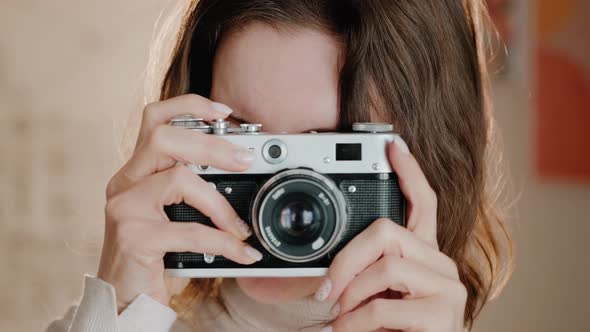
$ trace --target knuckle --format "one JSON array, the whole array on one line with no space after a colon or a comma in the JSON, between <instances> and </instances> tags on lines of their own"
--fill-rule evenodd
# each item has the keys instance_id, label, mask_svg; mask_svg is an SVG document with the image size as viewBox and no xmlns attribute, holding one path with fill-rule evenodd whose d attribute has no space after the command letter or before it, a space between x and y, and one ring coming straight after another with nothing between
<instances>
[{"instance_id":1,"label":"knuckle","mask_svg":"<svg viewBox=\"0 0 590 332\"><path fill-rule=\"evenodd\" d=\"M193 181L193 174L189 168L185 166L177 166L172 169L170 173L171 179L172 177L172 182L178 186L181 186L188 183Z\"/></svg>"},{"instance_id":2,"label":"knuckle","mask_svg":"<svg viewBox=\"0 0 590 332\"><path fill-rule=\"evenodd\" d=\"M177 97L185 103L192 105L193 108L197 110L201 109L203 104L202 105L203 101L204 98L197 94L193 93L189 93Z\"/></svg>"},{"instance_id":3,"label":"knuckle","mask_svg":"<svg viewBox=\"0 0 590 332\"><path fill-rule=\"evenodd\" d=\"M344 251L342 250L339 252L338 252L332 261L329 268L330 270L334 270L344 265L347 260L347 259L344 254Z\"/></svg>"},{"instance_id":4,"label":"knuckle","mask_svg":"<svg viewBox=\"0 0 590 332\"><path fill-rule=\"evenodd\" d=\"M118 176L116 175L112 177L107 184L105 192L106 192L106 196L108 200L109 199L115 195L118 190Z\"/></svg>"},{"instance_id":5,"label":"knuckle","mask_svg":"<svg viewBox=\"0 0 590 332\"><path fill-rule=\"evenodd\" d=\"M121 195L115 195L110 198L107 202L105 206L105 215L107 222L113 222L118 221L121 217L124 206L124 197Z\"/></svg>"},{"instance_id":6,"label":"knuckle","mask_svg":"<svg viewBox=\"0 0 590 332\"><path fill-rule=\"evenodd\" d=\"M230 254L238 259L242 259L245 257L246 249L251 245L241 242L235 238L231 239L227 238L227 243L234 243L231 246L232 249L223 249L222 247L222 250L227 250L229 255Z\"/></svg>"},{"instance_id":7,"label":"knuckle","mask_svg":"<svg viewBox=\"0 0 590 332\"><path fill-rule=\"evenodd\" d=\"M200 95L193 93L189 93L185 95L183 97L192 102L197 102L201 101L202 97Z\"/></svg>"},{"instance_id":8,"label":"knuckle","mask_svg":"<svg viewBox=\"0 0 590 332\"><path fill-rule=\"evenodd\" d=\"M190 230L187 235L192 239L198 240L202 238L203 236L203 232L202 225L198 223L190 223L191 227L189 228Z\"/></svg>"},{"instance_id":9,"label":"knuckle","mask_svg":"<svg viewBox=\"0 0 590 332\"><path fill-rule=\"evenodd\" d=\"M384 230L388 228L390 226L391 220L387 218L380 218L375 221L376 226L378 229L379 230Z\"/></svg>"},{"instance_id":10,"label":"knuckle","mask_svg":"<svg viewBox=\"0 0 590 332\"><path fill-rule=\"evenodd\" d=\"M393 227L394 222L389 219L385 218L381 218L375 221L375 226L374 231L376 232L375 236L378 242L382 244L392 241L395 235L395 227Z\"/></svg>"},{"instance_id":11,"label":"knuckle","mask_svg":"<svg viewBox=\"0 0 590 332\"><path fill-rule=\"evenodd\" d=\"M155 115L156 111L158 107L157 107L159 103L157 102L151 102L153 103L149 103L144 107L143 114L144 118L148 120L152 119Z\"/></svg>"},{"instance_id":12,"label":"knuckle","mask_svg":"<svg viewBox=\"0 0 590 332\"><path fill-rule=\"evenodd\" d=\"M117 194L122 192L134 182L127 176L126 169L129 163L128 161L117 173L110 178L107 184L105 191L107 200L108 200L112 197L117 195Z\"/></svg>"},{"instance_id":13,"label":"knuckle","mask_svg":"<svg viewBox=\"0 0 590 332\"><path fill-rule=\"evenodd\" d=\"M381 318L387 315L386 310L386 301L388 300L381 298L376 298L368 303L367 306L367 310L369 318L372 321L380 322L383 319Z\"/></svg>"},{"instance_id":14,"label":"knuckle","mask_svg":"<svg viewBox=\"0 0 590 332\"><path fill-rule=\"evenodd\" d=\"M383 257L382 271L380 271L391 278L397 275L398 271L400 271L400 267L401 259L399 259L393 256L388 256L384 258Z\"/></svg>"},{"instance_id":15,"label":"knuckle","mask_svg":"<svg viewBox=\"0 0 590 332\"><path fill-rule=\"evenodd\" d=\"M383 233L388 233L390 230L391 225L390 225L392 221L386 218L379 218L374 222L375 226L375 230L378 234Z\"/></svg>"},{"instance_id":16,"label":"knuckle","mask_svg":"<svg viewBox=\"0 0 590 332\"><path fill-rule=\"evenodd\" d=\"M204 160L208 160L224 155L227 151L224 150L224 144L232 144L221 138L206 134L201 132L196 131L191 133L194 138L194 143L208 148L200 149L200 153L203 157Z\"/></svg>"},{"instance_id":17,"label":"knuckle","mask_svg":"<svg viewBox=\"0 0 590 332\"><path fill-rule=\"evenodd\" d=\"M215 232L218 239L217 243L224 243L220 246L214 246L217 248L210 248L220 252L221 255L229 257L232 259L237 259L243 256L246 244L241 242L232 236L228 233L221 231L219 232Z\"/></svg>"},{"instance_id":18,"label":"knuckle","mask_svg":"<svg viewBox=\"0 0 590 332\"><path fill-rule=\"evenodd\" d=\"M164 148L164 144L165 144L168 133L167 133L169 128L165 125L157 125L153 130L150 136L149 143L149 145L153 147L154 149L158 151L162 151Z\"/></svg>"},{"instance_id":19,"label":"knuckle","mask_svg":"<svg viewBox=\"0 0 590 332\"><path fill-rule=\"evenodd\" d=\"M184 171L189 169L184 166L177 166L169 170L166 174L167 179L164 189L164 197L168 198L168 203L172 202L177 204L183 201L185 194L185 190L187 183L187 178Z\"/></svg>"}]
</instances>

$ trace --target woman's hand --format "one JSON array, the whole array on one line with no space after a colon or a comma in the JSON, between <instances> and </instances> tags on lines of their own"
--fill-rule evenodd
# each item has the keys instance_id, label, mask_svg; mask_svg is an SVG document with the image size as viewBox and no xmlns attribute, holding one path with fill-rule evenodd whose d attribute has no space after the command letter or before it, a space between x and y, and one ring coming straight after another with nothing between
<instances>
[{"instance_id":1,"label":"woman's hand","mask_svg":"<svg viewBox=\"0 0 590 332\"><path fill-rule=\"evenodd\" d=\"M178 160L186 164L207 165L231 171L242 171L247 169L254 159L254 154L221 138L168 125L169 119L186 113L207 120L227 117L231 112L229 108L196 95L187 95L148 105L144 111L138 140L132 157L109 182L107 189L107 202L105 210L105 234L102 254L97 276L115 287L119 313L140 293L144 293L167 305L170 297L164 282L163 256L167 252L194 252L221 255L241 264L251 264L263 257L258 251L243 242L251 233L250 229L238 216L226 199L206 182L184 166L176 166ZM164 206L183 201L194 207L212 219L218 229L195 223L171 223L163 210Z\"/></svg>"},{"instance_id":2,"label":"woman's hand","mask_svg":"<svg viewBox=\"0 0 590 332\"><path fill-rule=\"evenodd\" d=\"M460 281L456 265L451 259L439 251L436 234L437 226L437 198L416 161L401 138L397 137L388 149L391 165L398 175L401 188L408 202L408 225L406 229L387 219L379 219L351 241L333 260L326 278L316 294L317 300L338 299L332 312L339 315L332 325L323 331L381 331L385 330L455 332L464 330L464 313L467 296L466 289Z\"/></svg>"}]
</instances>

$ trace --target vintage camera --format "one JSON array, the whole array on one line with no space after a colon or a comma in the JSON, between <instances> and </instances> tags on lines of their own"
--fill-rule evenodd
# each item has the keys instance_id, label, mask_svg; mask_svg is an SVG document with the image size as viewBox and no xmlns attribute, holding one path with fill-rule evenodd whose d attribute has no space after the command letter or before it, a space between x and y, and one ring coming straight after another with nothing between
<instances>
[{"instance_id":1,"label":"vintage camera","mask_svg":"<svg viewBox=\"0 0 590 332\"><path fill-rule=\"evenodd\" d=\"M193 172L207 181L225 197L242 219L250 225L254 232L247 242L263 254L263 260L251 265L241 265L225 258L204 253L167 253L164 258L167 274L179 277L270 277L317 276L324 275L331 261L343 246L377 219L385 217L405 226L405 201L386 155L386 144L394 138L393 125L374 123L354 123L352 133L326 133L274 134L262 133L260 124L243 124L238 128L223 120L209 122L185 116L171 120L172 125L216 135L253 151L259 156L250 169L242 173L233 173L203 165L189 165ZM182 203L165 207L166 214L172 222L196 222L215 227L211 220L189 205Z\"/></svg>"}]
</instances>

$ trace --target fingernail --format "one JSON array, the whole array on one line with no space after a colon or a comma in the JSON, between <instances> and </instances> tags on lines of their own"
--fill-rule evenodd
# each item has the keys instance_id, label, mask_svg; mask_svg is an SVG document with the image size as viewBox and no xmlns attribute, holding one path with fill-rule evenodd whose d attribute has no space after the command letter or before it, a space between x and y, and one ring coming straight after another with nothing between
<instances>
[{"instance_id":1,"label":"fingernail","mask_svg":"<svg viewBox=\"0 0 590 332\"><path fill-rule=\"evenodd\" d=\"M393 141L394 143L401 153L405 155L409 154L409 150L408 146L404 140L399 136L395 135Z\"/></svg>"},{"instance_id":2,"label":"fingernail","mask_svg":"<svg viewBox=\"0 0 590 332\"><path fill-rule=\"evenodd\" d=\"M329 312L332 317L335 317L339 315L340 311L340 307L339 303L336 303Z\"/></svg>"},{"instance_id":3,"label":"fingernail","mask_svg":"<svg viewBox=\"0 0 590 332\"><path fill-rule=\"evenodd\" d=\"M238 230L243 237L247 238L252 235L252 232L250 228L242 219L238 218L236 218L235 221L236 227L237 225Z\"/></svg>"},{"instance_id":4,"label":"fingernail","mask_svg":"<svg viewBox=\"0 0 590 332\"><path fill-rule=\"evenodd\" d=\"M332 326L328 325L330 326L327 326L321 329L320 332L332 332L333 330Z\"/></svg>"},{"instance_id":5,"label":"fingernail","mask_svg":"<svg viewBox=\"0 0 590 332\"><path fill-rule=\"evenodd\" d=\"M314 296L317 301L325 301L328 297L330 293L332 288L332 283L331 281L327 276L323 281L321 285L316 292Z\"/></svg>"},{"instance_id":6,"label":"fingernail","mask_svg":"<svg viewBox=\"0 0 590 332\"><path fill-rule=\"evenodd\" d=\"M237 162L241 164L250 164L256 159L256 155L252 152L248 150L240 150L236 152L235 157Z\"/></svg>"},{"instance_id":7,"label":"fingernail","mask_svg":"<svg viewBox=\"0 0 590 332\"><path fill-rule=\"evenodd\" d=\"M250 257L256 261L260 261L263 257L262 253L259 252L259 251L252 247L248 246L246 246L245 249L246 254Z\"/></svg>"},{"instance_id":8,"label":"fingernail","mask_svg":"<svg viewBox=\"0 0 590 332\"><path fill-rule=\"evenodd\" d=\"M225 115L228 115L232 113L233 111L230 107L224 104L216 102L212 102L211 105L212 108L216 111Z\"/></svg>"}]
</instances>

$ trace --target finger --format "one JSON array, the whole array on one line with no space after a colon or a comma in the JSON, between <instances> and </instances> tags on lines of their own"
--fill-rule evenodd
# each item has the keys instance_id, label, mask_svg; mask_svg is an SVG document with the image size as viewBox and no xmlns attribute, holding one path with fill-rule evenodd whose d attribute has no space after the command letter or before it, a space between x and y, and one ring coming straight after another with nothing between
<instances>
[{"instance_id":1,"label":"finger","mask_svg":"<svg viewBox=\"0 0 590 332\"><path fill-rule=\"evenodd\" d=\"M220 103L217 103L196 94L188 94L169 99L164 101L149 104L144 108L141 125L138 138L138 144L146 138L150 137L151 131L159 125L168 123L172 118L187 114L191 114L197 118L201 118L205 120L210 120L224 118L233 112L229 107Z\"/></svg>"},{"instance_id":2,"label":"finger","mask_svg":"<svg viewBox=\"0 0 590 332\"><path fill-rule=\"evenodd\" d=\"M389 158L390 162L398 177L400 187L405 197L409 203L409 216L407 224L408 229L416 233L419 237L428 242L436 248L438 248L437 235L437 197L434 191L429 184L424 174L413 155L409 151L407 145L400 136L395 136L393 142L388 146Z\"/></svg>"},{"instance_id":3,"label":"finger","mask_svg":"<svg viewBox=\"0 0 590 332\"><path fill-rule=\"evenodd\" d=\"M247 149L215 136L167 125L160 125L153 131L150 139L138 147L133 156L122 169L121 173L132 183L146 176L174 166L178 161L186 164L205 165L234 172L245 171L255 159L255 154Z\"/></svg>"},{"instance_id":4,"label":"finger","mask_svg":"<svg viewBox=\"0 0 590 332\"><path fill-rule=\"evenodd\" d=\"M429 320L428 315L435 315L436 311L428 309L434 307L433 301L429 299L403 300L394 300L378 298L353 311L342 316L333 322L331 326L333 332L354 332L375 331L383 328L406 331L422 331Z\"/></svg>"},{"instance_id":5,"label":"finger","mask_svg":"<svg viewBox=\"0 0 590 332\"><path fill-rule=\"evenodd\" d=\"M134 216L145 218L159 212L167 220L163 210L163 206L184 202L198 210L211 219L218 228L231 234L240 239L248 238L252 233L249 227L238 215L226 199L214 188L201 178L193 173L186 166L181 165L155 174L141 181L126 192L126 196L131 197L127 199L125 204L129 204L134 207L134 211L147 214L143 216ZM149 209L143 208L146 204L151 205Z\"/></svg>"},{"instance_id":6,"label":"finger","mask_svg":"<svg viewBox=\"0 0 590 332\"><path fill-rule=\"evenodd\" d=\"M158 223L154 230L154 238L161 255L167 252L183 252L206 253L214 255L221 255L228 259L241 264L251 264L262 259L262 254L252 247L245 243L240 241L230 234L226 232L198 223L171 223Z\"/></svg>"},{"instance_id":7,"label":"finger","mask_svg":"<svg viewBox=\"0 0 590 332\"><path fill-rule=\"evenodd\" d=\"M437 273L422 265L407 259L394 256L385 256L356 276L346 288L342 294L338 302L340 314L344 314L352 310L364 301L374 295L386 290L394 290L402 293L404 299L412 299L431 296L440 293L448 291L454 288L453 285L458 282L449 279Z\"/></svg>"},{"instance_id":8,"label":"finger","mask_svg":"<svg viewBox=\"0 0 590 332\"><path fill-rule=\"evenodd\" d=\"M451 259L422 240L409 230L388 219L378 219L362 232L351 240L336 256L329 267L327 279L316 295L317 300L338 298L346 286L351 282L353 278L379 259L381 256L388 255L406 258L423 265L449 278L457 278L457 267Z\"/></svg>"}]
</instances>

